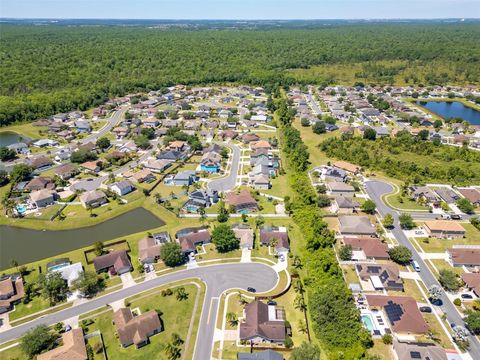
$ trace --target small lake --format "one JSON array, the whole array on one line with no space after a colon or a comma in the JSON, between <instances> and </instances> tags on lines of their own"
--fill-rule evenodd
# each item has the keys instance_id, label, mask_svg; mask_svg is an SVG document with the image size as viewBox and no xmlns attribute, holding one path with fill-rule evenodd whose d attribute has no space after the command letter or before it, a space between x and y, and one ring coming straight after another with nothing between
<instances>
[{"instance_id":1,"label":"small lake","mask_svg":"<svg viewBox=\"0 0 480 360\"><path fill-rule=\"evenodd\" d=\"M0 132L0 147L4 147L15 143L22 142L28 143L31 140L27 137L11 131L3 131L5 132Z\"/></svg>"},{"instance_id":2,"label":"small lake","mask_svg":"<svg viewBox=\"0 0 480 360\"><path fill-rule=\"evenodd\" d=\"M137 208L119 216L96 225L72 230L52 231L43 231L27 229L10 226L0 226L0 270L11 267L10 260L15 259L19 264L23 264L54 256L77 249L92 245L98 241L106 241L123 236L156 228L165 225L163 221L147 210L143 208Z\"/></svg>"},{"instance_id":3,"label":"small lake","mask_svg":"<svg viewBox=\"0 0 480 360\"><path fill-rule=\"evenodd\" d=\"M421 106L437 114L445 119L456 118L461 118L467 121L473 125L480 125L480 112L472 108L466 106L461 102L429 101L426 102L418 101L416 103Z\"/></svg>"}]
</instances>

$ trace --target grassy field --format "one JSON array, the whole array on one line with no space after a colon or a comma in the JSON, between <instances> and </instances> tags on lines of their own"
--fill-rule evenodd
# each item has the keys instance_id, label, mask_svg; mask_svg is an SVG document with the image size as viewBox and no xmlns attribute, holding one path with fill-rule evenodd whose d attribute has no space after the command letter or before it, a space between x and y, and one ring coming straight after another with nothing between
<instances>
[{"instance_id":1,"label":"grassy field","mask_svg":"<svg viewBox=\"0 0 480 360\"><path fill-rule=\"evenodd\" d=\"M33 140L41 138L42 136L40 133L47 130L47 127L37 127L32 125L34 124L30 123L24 123L20 124L14 125L0 128L0 132L14 132L20 134L18 135L23 135Z\"/></svg>"},{"instance_id":2,"label":"grassy field","mask_svg":"<svg viewBox=\"0 0 480 360\"><path fill-rule=\"evenodd\" d=\"M393 358L393 349L391 345L385 345L381 339L375 339L374 342L374 346L367 351L367 354L372 357L372 358L376 356L378 359L385 360L389 360Z\"/></svg>"}]
</instances>

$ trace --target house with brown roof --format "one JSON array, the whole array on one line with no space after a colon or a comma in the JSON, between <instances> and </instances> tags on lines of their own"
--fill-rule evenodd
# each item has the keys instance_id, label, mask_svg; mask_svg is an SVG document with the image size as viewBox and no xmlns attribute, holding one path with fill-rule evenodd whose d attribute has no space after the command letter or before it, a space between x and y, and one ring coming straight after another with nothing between
<instances>
[{"instance_id":1,"label":"house with brown roof","mask_svg":"<svg viewBox=\"0 0 480 360\"><path fill-rule=\"evenodd\" d=\"M447 261L453 266L464 266L471 267L480 266L480 246L454 246L453 248L447 249L446 253L447 255Z\"/></svg>"},{"instance_id":2,"label":"house with brown roof","mask_svg":"<svg viewBox=\"0 0 480 360\"><path fill-rule=\"evenodd\" d=\"M269 150L272 148L269 142L265 140L258 140L260 141L251 142L250 145L251 150L254 151L258 149L265 149Z\"/></svg>"},{"instance_id":3,"label":"house with brown roof","mask_svg":"<svg viewBox=\"0 0 480 360\"><path fill-rule=\"evenodd\" d=\"M333 166L354 174L358 174L361 170L362 169L358 166L348 162L344 161L338 161L333 163Z\"/></svg>"},{"instance_id":4,"label":"house with brown roof","mask_svg":"<svg viewBox=\"0 0 480 360\"><path fill-rule=\"evenodd\" d=\"M150 337L161 332L162 330L162 326L158 315L155 310L151 310L137 316L135 316L129 308L121 308L114 313L113 317L113 321L115 325L120 342L122 347L127 347L134 344L137 349L148 344Z\"/></svg>"},{"instance_id":5,"label":"house with brown roof","mask_svg":"<svg viewBox=\"0 0 480 360\"><path fill-rule=\"evenodd\" d=\"M54 173L58 176L63 180L67 180L73 177L78 174L78 170L72 165L68 163L66 163L54 169Z\"/></svg>"},{"instance_id":6,"label":"house with brown roof","mask_svg":"<svg viewBox=\"0 0 480 360\"><path fill-rule=\"evenodd\" d=\"M375 228L367 216L357 216L346 215L342 216L339 216L340 230L341 235L370 235L372 236L376 234Z\"/></svg>"},{"instance_id":7,"label":"house with brown roof","mask_svg":"<svg viewBox=\"0 0 480 360\"><path fill-rule=\"evenodd\" d=\"M268 342L280 344L284 343L286 335L286 329L285 325L284 312L275 305L268 305L258 300L256 300L246 305L244 311L244 317L240 323L240 340L245 341L249 341L252 343Z\"/></svg>"},{"instance_id":8,"label":"house with brown roof","mask_svg":"<svg viewBox=\"0 0 480 360\"><path fill-rule=\"evenodd\" d=\"M357 274L362 282L362 286L366 283L366 290L370 288L377 290L404 291L403 281L401 280L398 266L394 264L359 263L355 267Z\"/></svg>"},{"instance_id":9,"label":"house with brown roof","mask_svg":"<svg viewBox=\"0 0 480 360\"><path fill-rule=\"evenodd\" d=\"M177 233L177 240L181 247L184 254L196 252L196 247L205 244L210 243L211 239L211 236L207 228L201 228L189 228L181 230Z\"/></svg>"},{"instance_id":10,"label":"house with brown roof","mask_svg":"<svg viewBox=\"0 0 480 360\"><path fill-rule=\"evenodd\" d=\"M171 142L166 149L172 151L176 151L181 152L188 149L187 148L188 146L186 142L177 140Z\"/></svg>"},{"instance_id":11,"label":"house with brown roof","mask_svg":"<svg viewBox=\"0 0 480 360\"><path fill-rule=\"evenodd\" d=\"M82 193L79 198L79 199L82 205L86 208L95 208L100 206L108 202L107 198L104 192L97 190L92 190Z\"/></svg>"},{"instance_id":12,"label":"house with brown roof","mask_svg":"<svg viewBox=\"0 0 480 360\"><path fill-rule=\"evenodd\" d=\"M260 241L261 245L265 246L269 246L273 241L275 244L275 252L279 253L280 252L288 252L290 248L289 246L288 229L285 227L265 226L260 229Z\"/></svg>"},{"instance_id":13,"label":"house with brown roof","mask_svg":"<svg viewBox=\"0 0 480 360\"><path fill-rule=\"evenodd\" d=\"M398 335L402 335L425 334L428 330L428 326L422 316L418 308L417 303L414 298L410 297L398 296L370 295L366 295L366 299L368 304L371 309L377 309L383 311L391 329Z\"/></svg>"},{"instance_id":14,"label":"house with brown roof","mask_svg":"<svg viewBox=\"0 0 480 360\"><path fill-rule=\"evenodd\" d=\"M448 360L445 349L438 345L433 343L404 342L402 342L395 338L393 342L393 349L396 354L396 358L399 360Z\"/></svg>"},{"instance_id":15,"label":"house with brown roof","mask_svg":"<svg viewBox=\"0 0 480 360\"><path fill-rule=\"evenodd\" d=\"M389 260L388 248L387 244L383 243L379 238L363 237L344 237L343 242L345 246L351 246L352 250L352 260L363 260L367 259L380 260Z\"/></svg>"},{"instance_id":16,"label":"house with brown roof","mask_svg":"<svg viewBox=\"0 0 480 360\"><path fill-rule=\"evenodd\" d=\"M19 275L8 275L0 277L0 314L9 311L13 308L13 305L22 299L24 295L24 286L22 277Z\"/></svg>"},{"instance_id":17,"label":"house with brown roof","mask_svg":"<svg viewBox=\"0 0 480 360\"><path fill-rule=\"evenodd\" d=\"M473 204L477 206L480 206L480 191L470 188L459 188L458 191L463 197L467 199Z\"/></svg>"},{"instance_id":18,"label":"house with brown roof","mask_svg":"<svg viewBox=\"0 0 480 360\"><path fill-rule=\"evenodd\" d=\"M258 211L259 209L258 205L256 201L250 193L250 192L246 190L242 190L238 195L234 192L230 192L226 193L226 203L234 207L237 213L246 213Z\"/></svg>"},{"instance_id":19,"label":"house with brown roof","mask_svg":"<svg viewBox=\"0 0 480 360\"><path fill-rule=\"evenodd\" d=\"M144 168L150 170L155 173L160 173L164 171L167 168L171 166L172 162L168 160L162 159L149 159L148 161L143 164Z\"/></svg>"},{"instance_id":20,"label":"house with brown roof","mask_svg":"<svg viewBox=\"0 0 480 360\"><path fill-rule=\"evenodd\" d=\"M149 264L157 262L160 257L160 248L164 244L153 237L148 236L141 239L138 244L139 254L139 259L142 264Z\"/></svg>"},{"instance_id":21,"label":"house with brown roof","mask_svg":"<svg viewBox=\"0 0 480 360\"><path fill-rule=\"evenodd\" d=\"M48 177L38 176L29 181L26 185L24 189L28 191L36 191L40 190L45 189L53 190L55 188L55 184L50 177Z\"/></svg>"},{"instance_id":22,"label":"house with brown roof","mask_svg":"<svg viewBox=\"0 0 480 360\"><path fill-rule=\"evenodd\" d=\"M100 172L101 168L101 161L95 160L93 161L88 161L81 164L78 166L86 173L96 173Z\"/></svg>"},{"instance_id":23,"label":"house with brown roof","mask_svg":"<svg viewBox=\"0 0 480 360\"><path fill-rule=\"evenodd\" d=\"M146 182L144 183L149 183L155 180L156 178L149 169L142 169L142 170L129 174L123 174L130 179L135 182L141 183Z\"/></svg>"},{"instance_id":24,"label":"house with brown roof","mask_svg":"<svg viewBox=\"0 0 480 360\"><path fill-rule=\"evenodd\" d=\"M428 236L443 239L452 239L463 238L465 235L465 230L458 222L446 220L432 220L430 221L425 221L424 226L423 226L428 235Z\"/></svg>"},{"instance_id":25,"label":"house with brown roof","mask_svg":"<svg viewBox=\"0 0 480 360\"><path fill-rule=\"evenodd\" d=\"M45 156L41 155L32 159L29 161L29 165L33 167L35 170L39 170L44 169L53 165L53 161L49 158Z\"/></svg>"},{"instance_id":26,"label":"house with brown roof","mask_svg":"<svg viewBox=\"0 0 480 360\"><path fill-rule=\"evenodd\" d=\"M463 281L465 284L465 288L469 291L470 291L474 292L477 297L480 297L480 273L470 273L464 272L466 273L462 273L461 277Z\"/></svg>"},{"instance_id":27,"label":"house with brown roof","mask_svg":"<svg viewBox=\"0 0 480 360\"><path fill-rule=\"evenodd\" d=\"M239 139L240 141L245 144L249 144L252 142L259 141L260 139L260 138L257 134L251 133L245 133L241 135L240 134Z\"/></svg>"},{"instance_id":28,"label":"house with brown roof","mask_svg":"<svg viewBox=\"0 0 480 360\"><path fill-rule=\"evenodd\" d=\"M76 328L62 334L62 345L59 346L51 350L41 354L37 356L37 360L84 360L88 359L84 337L83 330L80 328Z\"/></svg>"},{"instance_id":29,"label":"house with brown roof","mask_svg":"<svg viewBox=\"0 0 480 360\"><path fill-rule=\"evenodd\" d=\"M124 249L119 251L114 251L107 254L96 257L93 261L94 267L97 273L101 272L108 271L113 275L117 274L121 275L122 274L130 271L132 267L127 253Z\"/></svg>"},{"instance_id":30,"label":"house with brown roof","mask_svg":"<svg viewBox=\"0 0 480 360\"><path fill-rule=\"evenodd\" d=\"M238 135L239 134L235 131L231 130L223 130L223 131L219 133L219 135L224 141L229 139L231 140L235 139Z\"/></svg>"}]
</instances>

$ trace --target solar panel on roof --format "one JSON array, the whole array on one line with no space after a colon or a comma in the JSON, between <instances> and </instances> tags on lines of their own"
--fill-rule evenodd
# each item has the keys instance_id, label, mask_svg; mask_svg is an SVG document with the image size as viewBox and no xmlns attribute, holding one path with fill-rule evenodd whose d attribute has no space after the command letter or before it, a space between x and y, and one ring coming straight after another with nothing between
<instances>
[{"instance_id":1,"label":"solar panel on roof","mask_svg":"<svg viewBox=\"0 0 480 360\"><path fill-rule=\"evenodd\" d=\"M414 359L421 359L421 355L420 352L416 351L411 351L410 354L411 358Z\"/></svg>"},{"instance_id":2,"label":"solar panel on roof","mask_svg":"<svg viewBox=\"0 0 480 360\"><path fill-rule=\"evenodd\" d=\"M396 321L400 320L402 315L403 315L403 311L400 305L396 304L391 301L389 301L387 305L386 304L384 308L387 315L391 323L395 323Z\"/></svg>"}]
</instances>

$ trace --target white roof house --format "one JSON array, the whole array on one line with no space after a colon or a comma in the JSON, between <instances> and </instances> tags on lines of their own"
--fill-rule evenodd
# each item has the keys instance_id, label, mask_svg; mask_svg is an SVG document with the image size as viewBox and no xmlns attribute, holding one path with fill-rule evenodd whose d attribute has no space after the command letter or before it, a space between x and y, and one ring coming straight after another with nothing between
<instances>
[{"instance_id":1,"label":"white roof house","mask_svg":"<svg viewBox=\"0 0 480 360\"><path fill-rule=\"evenodd\" d=\"M68 286L72 286L71 285L83 272L83 267L80 261L76 263L72 264L62 267L61 268L52 270L52 271L59 272L64 280L67 281Z\"/></svg>"}]
</instances>

